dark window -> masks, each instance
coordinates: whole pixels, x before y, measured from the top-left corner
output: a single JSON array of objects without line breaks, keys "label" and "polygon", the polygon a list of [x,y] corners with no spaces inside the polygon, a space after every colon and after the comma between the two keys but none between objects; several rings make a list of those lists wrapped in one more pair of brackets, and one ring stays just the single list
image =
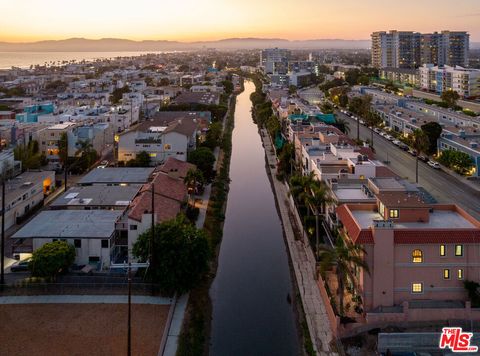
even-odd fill
[{"label": "dark window", "polygon": [[81,239],[74,239],[74,247],[77,248],[81,248]]},{"label": "dark window", "polygon": [[104,248],[108,248],[109,246],[109,240],[101,240],[101,247]]},{"label": "dark window", "polygon": [[137,225],[130,225],[130,230],[137,230]]}]

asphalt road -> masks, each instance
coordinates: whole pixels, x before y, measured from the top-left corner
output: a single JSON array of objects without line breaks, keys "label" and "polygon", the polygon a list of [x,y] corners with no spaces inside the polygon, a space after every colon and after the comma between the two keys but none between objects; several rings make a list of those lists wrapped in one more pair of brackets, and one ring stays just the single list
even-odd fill
[{"label": "asphalt road", "polygon": [[[423,187],[440,203],[456,203],[476,218],[480,220],[480,192],[449,174],[440,170],[435,170],[420,160],[419,165],[419,184]],[[387,155],[390,162],[388,165],[396,174],[413,182],[415,181],[415,158],[374,132],[374,146],[376,153],[376,158],[381,161],[387,160]],[[349,117],[337,111],[336,114],[350,123],[350,137],[356,138],[357,132],[357,122]],[[360,139],[365,140],[371,138],[371,132],[367,127],[360,125]]]}]

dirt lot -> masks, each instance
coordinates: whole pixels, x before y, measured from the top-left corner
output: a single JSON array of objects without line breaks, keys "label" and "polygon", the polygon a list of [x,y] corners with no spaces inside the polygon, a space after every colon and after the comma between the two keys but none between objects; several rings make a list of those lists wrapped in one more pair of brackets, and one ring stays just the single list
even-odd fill
[{"label": "dirt lot", "polygon": [[[21,305],[0,305],[0,355],[104,355],[127,355],[127,304],[23,304]],[[132,304],[132,355],[157,355],[169,309],[169,305]]]}]

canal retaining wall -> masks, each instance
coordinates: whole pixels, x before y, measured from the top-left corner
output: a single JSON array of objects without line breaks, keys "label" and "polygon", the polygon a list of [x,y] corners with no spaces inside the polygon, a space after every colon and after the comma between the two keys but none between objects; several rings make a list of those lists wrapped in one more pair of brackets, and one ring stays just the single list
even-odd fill
[{"label": "canal retaining wall", "polygon": [[[292,204],[288,186],[284,183],[276,179],[277,169],[277,160],[274,147],[266,130],[262,129],[260,131],[268,163],[267,166],[272,177],[272,181],[273,189],[277,199],[280,216],[282,221],[287,244],[292,263],[297,284],[305,314],[306,320],[308,327],[316,353],[320,355],[337,355],[330,347],[332,341],[336,340],[337,320],[331,308],[326,291],[321,292],[322,281],[320,286],[317,278],[315,258],[307,242],[303,238],[296,241],[293,223],[303,236],[303,226],[296,210],[292,208]],[[292,216],[294,221],[290,221]],[[323,298],[327,298],[326,302]]]}]

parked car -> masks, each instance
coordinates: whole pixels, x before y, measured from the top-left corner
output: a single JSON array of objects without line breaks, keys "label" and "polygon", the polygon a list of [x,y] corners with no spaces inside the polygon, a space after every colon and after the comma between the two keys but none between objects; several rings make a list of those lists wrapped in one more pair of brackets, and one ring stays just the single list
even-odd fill
[{"label": "parked car", "polygon": [[397,146],[401,149],[405,151],[408,151],[409,150],[409,146],[406,144],[402,142]]},{"label": "parked car", "polygon": [[418,158],[420,160],[426,163],[430,160],[429,159],[427,156],[423,155],[419,155]]},{"label": "parked car", "polygon": [[103,165],[108,166],[109,162],[108,160],[104,160],[100,162],[102,166]]},{"label": "parked car", "polygon": [[392,136],[388,134],[387,133],[384,137],[388,140],[391,141],[395,140],[396,139]]},{"label": "parked car", "polygon": [[364,121],[360,119],[360,121],[359,121],[361,125],[365,125],[365,122]]},{"label": "parked car", "polygon": [[393,144],[397,146],[401,146],[400,145],[402,142],[396,139],[392,141]]},{"label": "parked car", "polygon": [[387,134],[385,132],[381,131],[379,134],[380,136],[385,137]]},{"label": "parked car", "polygon": [[434,161],[430,160],[426,163],[430,166],[435,169],[439,169],[441,168],[439,163],[438,163]]},{"label": "parked car", "polygon": [[408,152],[409,154],[415,157],[416,155],[417,157],[417,151],[413,149],[409,149]]},{"label": "parked car", "polygon": [[29,269],[28,267],[31,259],[30,258],[22,261],[19,261],[13,264],[10,268],[11,271],[13,272],[28,271]]},{"label": "parked car", "polygon": [[378,128],[375,128],[372,130],[378,134],[381,134],[382,131]]}]

